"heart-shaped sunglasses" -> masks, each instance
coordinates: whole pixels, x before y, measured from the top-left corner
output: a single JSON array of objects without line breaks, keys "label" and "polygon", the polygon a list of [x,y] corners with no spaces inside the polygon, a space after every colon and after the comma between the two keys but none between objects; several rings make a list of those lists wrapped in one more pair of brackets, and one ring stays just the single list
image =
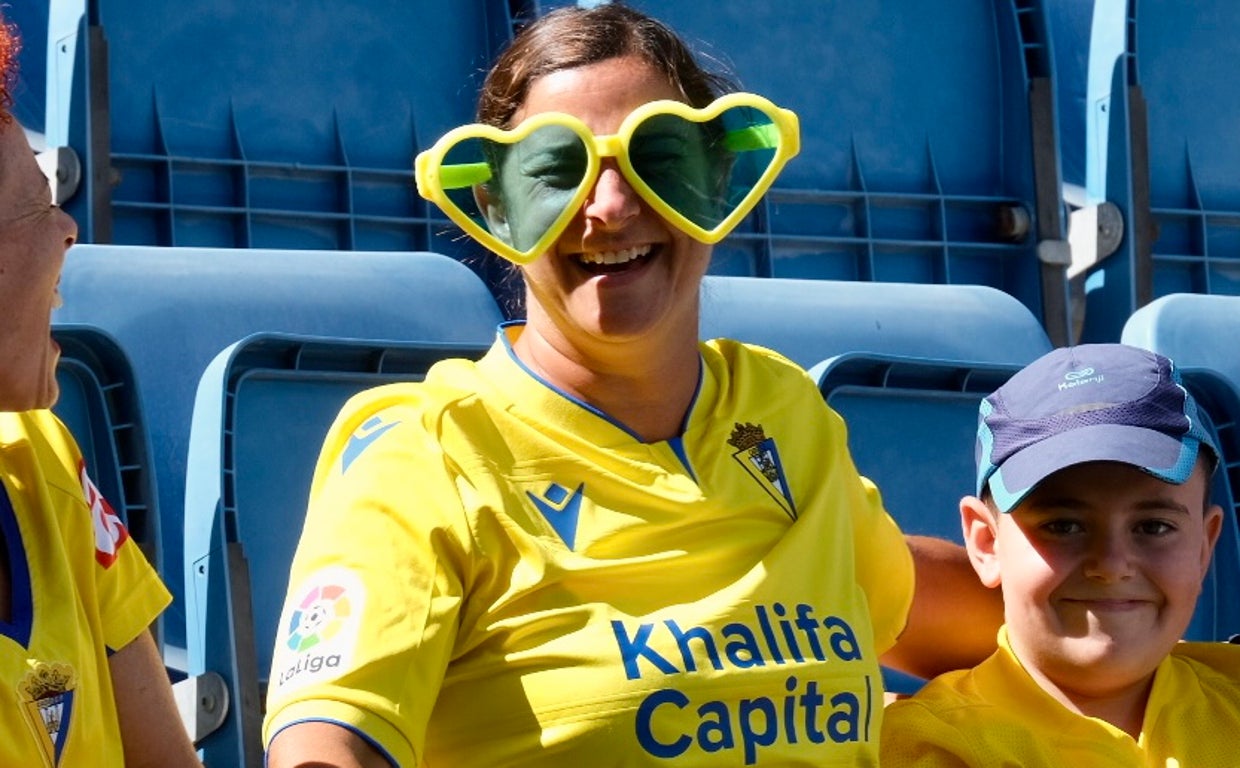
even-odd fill
[{"label": "heart-shaped sunglasses", "polygon": [[415,175],[419,195],[437,204],[458,226],[490,250],[518,264],[528,264],[552,246],[582,206],[599,176],[602,158],[614,158],[627,182],[652,209],[675,227],[701,242],[713,244],[724,238],[756,204],[789,159],[799,152],[799,128],[796,114],[754,94],[732,92],[699,109],[671,99],[650,102],[629,113],[614,135],[595,136],[580,119],[559,112],[538,113],[508,131],[481,123],[455,128],[415,158]]}]

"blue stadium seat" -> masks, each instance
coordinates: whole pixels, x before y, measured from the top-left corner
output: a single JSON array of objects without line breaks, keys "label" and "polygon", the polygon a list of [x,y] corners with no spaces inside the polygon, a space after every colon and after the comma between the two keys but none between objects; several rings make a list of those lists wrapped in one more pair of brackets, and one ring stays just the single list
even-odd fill
[{"label": "blue stadium seat", "polygon": [[261,713],[289,566],[302,527],[313,468],[326,431],[347,398],[362,389],[397,380],[419,380],[435,361],[449,357],[480,357],[486,345],[451,343],[387,343],[259,333],[228,347],[211,362],[199,383],[190,438],[185,516],[186,590],[189,606],[189,674],[216,672],[222,676],[229,690],[230,712],[220,727],[199,742],[207,765],[261,766]]},{"label": "blue stadium seat", "polygon": [[391,0],[286,3],[282,0],[216,0],[206,5],[160,0],[53,0],[53,29],[73,29],[73,36],[48,42],[58,48],[56,70],[75,75],[52,81],[48,115],[86,164],[84,189],[67,207],[82,226],[82,241],[156,245],[354,250],[428,250],[456,254],[478,252],[417,196],[411,180],[413,156],[448,129],[469,120],[479,81],[492,54],[511,34],[507,3],[487,2],[422,3]]},{"label": "blue stadium seat", "polygon": [[[116,339],[134,364],[151,443],[161,510],[183,510],[187,447],[195,387],[205,367],[222,348],[254,332],[267,331],[375,339],[433,340],[441,342],[490,343],[502,315],[482,281],[464,265],[446,256],[428,253],[306,251],[77,245],[68,253],[60,288],[66,304],[53,317],[59,323],[84,323],[101,328]],[[174,602],[166,616],[167,664],[180,669],[175,649],[184,647],[185,614],[181,572],[183,538],[179,515],[172,513],[162,519],[161,546]]]},{"label": "blue stadium seat", "polygon": [[[936,536],[963,543],[958,506],[962,496],[974,493],[974,451],[980,400],[1003,384],[1017,370],[1040,355],[1040,351],[1028,359],[1003,363],[948,361],[878,354],[852,353],[838,356],[815,368],[825,401],[843,416],[848,426],[850,451],[860,472],[874,481],[881,491],[885,507],[906,533]],[[884,669],[886,690],[913,693],[924,682],[911,676]]]},{"label": "blue stadium seat", "polygon": [[1023,365],[1053,348],[1037,317],[1009,294],[986,286],[883,283],[718,276],[707,276],[702,285],[701,338],[728,337],[772,348],[807,368],[846,351]]},{"label": "blue stadium seat", "polygon": [[155,476],[148,434],[132,365],[117,341],[99,328],[58,323],[53,328],[53,337],[62,349],[56,375],[61,394],[53,410],[74,436],[92,479],[125,523],[133,540],[138,543],[151,563],[159,569],[161,561],[159,510],[156,501]]},{"label": "blue stadium seat", "polygon": [[1094,16],[1094,40],[1104,32],[1125,42],[1121,56],[1106,46],[1090,53],[1091,78],[1110,77],[1110,99],[1093,107],[1090,162],[1105,163],[1105,197],[1122,211],[1125,233],[1118,250],[1089,271],[1086,283],[1085,341],[1116,341],[1131,313],[1155,298],[1173,293],[1240,295],[1240,151],[1235,128],[1240,122],[1240,94],[1235,87],[1237,68],[1229,65],[1240,58],[1240,4],[1226,0],[1193,3],[1191,14],[1176,0],[1097,0],[1108,11]]},{"label": "blue stadium seat", "polygon": [[1067,343],[1066,279],[1062,263],[1067,257],[1066,224],[1061,205],[1053,61],[1044,0],[955,0],[949,3],[885,0],[838,3],[714,3],[705,13],[697,0],[636,0],[633,4],[669,23],[697,48],[739,78],[741,85],[799,113],[803,148],[753,215],[716,249],[712,272],[720,274],[868,281],[989,285],[1013,294],[1043,321],[1055,343]]},{"label": "blue stadium seat", "polygon": [[1171,294],[1159,298],[1134,312],[1125,322],[1121,336],[1123,343],[1156,351],[1169,357],[1184,367],[1212,369],[1229,379],[1235,388],[1240,389],[1240,356],[1235,339],[1240,338],[1240,296],[1193,294]]},{"label": "blue stadium seat", "polygon": [[1222,453],[1221,465],[1213,480],[1213,499],[1225,510],[1224,527],[1190,633],[1194,638],[1223,639],[1240,632],[1240,603],[1235,598],[1240,585],[1240,386],[1240,357],[1237,353],[1235,340],[1240,333],[1240,296],[1173,294],[1161,297],[1133,313],[1123,327],[1121,341],[1169,356],[1181,369],[1186,386],[1203,407],[1207,423]]}]

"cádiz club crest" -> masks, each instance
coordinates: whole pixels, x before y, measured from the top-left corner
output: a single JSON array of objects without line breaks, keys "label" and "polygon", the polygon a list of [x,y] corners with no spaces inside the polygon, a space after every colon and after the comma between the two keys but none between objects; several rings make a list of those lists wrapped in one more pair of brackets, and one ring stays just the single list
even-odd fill
[{"label": "c\u00e1diz club crest", "polygon": [[775,440],[766,436],[761,425],[736,423],[733,431],[727,442],[736,449],[732,456],[763,488],[781,507],[791,518],[796,519],[797,515],[791,491],[786,478]]},{"label": "c\u00e1diz club crest", "polygon": [[36,736],[40,740],[51,765],[57,765],[67,739],[73,709],[76,674],[71,666],[61,663],[50,663],[32,660],[28,662],[31,668],[17,686],[19,698],[23,711]]}]

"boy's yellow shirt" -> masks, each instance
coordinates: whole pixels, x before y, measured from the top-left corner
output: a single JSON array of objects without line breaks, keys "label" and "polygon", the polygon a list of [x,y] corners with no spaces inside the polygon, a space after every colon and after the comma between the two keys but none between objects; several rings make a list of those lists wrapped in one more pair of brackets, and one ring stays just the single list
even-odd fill
[{"label": "boy's yellow shirt", "polygon": [[973,669],[948,673],[933,680],[913,697],[891,704],[885,712],[880,758],[883,768],[915,766],[919,768],[1020,766],[1024,768],[1062,768],[1068,765],[1094,768],[1229,768],[1240,764],[1236,735],[1240,734],[1240,646],[1223,643],[1179,643],[1156,670],[1139,740],[1105,721],[1072,712],[1044,691],[1033,679],[1012,652],[1005,628],[999,635],[1000,648],[994,655]]}]

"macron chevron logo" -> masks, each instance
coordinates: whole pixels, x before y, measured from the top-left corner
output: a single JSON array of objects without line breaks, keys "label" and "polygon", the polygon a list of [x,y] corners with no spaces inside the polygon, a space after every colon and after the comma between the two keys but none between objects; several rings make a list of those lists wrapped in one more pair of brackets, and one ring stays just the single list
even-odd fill
[{"label": "macron chevron logo", "polygon": [[551,483],[541,497],[527,490],[527,495],[539,511],[555,530],[571,551],[574,547],[575,537],[578,523],[579,512],[584,490],[584,482],[571,492],[563,486]]},{"label": "macron chevron logo", "polygon": [[358,458],[369,446],[391,428],[397,426],[400,422],[384,422],[380,416],[375,416],[363,423],[350,437],[341,456],[341,473],[347,471],[352,462]]}]

